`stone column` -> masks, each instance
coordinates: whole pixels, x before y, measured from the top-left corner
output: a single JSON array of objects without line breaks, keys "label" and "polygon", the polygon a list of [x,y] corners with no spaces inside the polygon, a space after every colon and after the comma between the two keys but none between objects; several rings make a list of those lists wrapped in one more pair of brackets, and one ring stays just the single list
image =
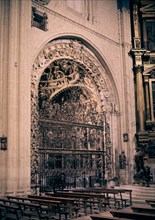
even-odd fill
[{"label": "stone column", "polygon": [[141,46],[141,37],[139,19],[139,15],[138,2],[139,1],[135,0],[133,4],[133,17],[134,35],[134,49],[132,49],[132,50],[134,57],[135,68],[136,82],[136,97],[137,111],[137,115],[138,119],[139,127],[138,126],[139,131],[144,131],[144,115],[145,117],[144,110],[145,109],[144,102],[144,98],[143,83],[143,79],[142,74],[143,70],[142,65],[142,57],[146,50],[142,49]]},{"label": "stone column", "polygon": [[20,29],[19,30],[19,51],[18,66],[19,71],[18,80],[19,80],[18,89],[19,94],[18,95],[18,104],[19,108],[18,113],[18,125],[19,131],[18,144],[18,178],[17,193],[20,194],[25,194],[29,192],[30,186],[30,171],[31,173],[30,164],[30,130],[31,132],[30,124],[31,120],[30,113],[31,106],[30,108],[30,99],[31,101],[30,94],[31,77],[30,54],[30,45],[31,19],[31,1],[19,1],[19,18],[20,16],[19,25]]},{"label": "stone column", "polygon": [[135,66],[136,80],[136,96],[137,110],[137,114],[139,126],[139,131],[144,131],[144,120],[145,114],[144,109],[145,111],[144,100],[144,96],[143,85],[143,81],[142,74],[143,70],[142,66],[137,66],[136,68]]}]

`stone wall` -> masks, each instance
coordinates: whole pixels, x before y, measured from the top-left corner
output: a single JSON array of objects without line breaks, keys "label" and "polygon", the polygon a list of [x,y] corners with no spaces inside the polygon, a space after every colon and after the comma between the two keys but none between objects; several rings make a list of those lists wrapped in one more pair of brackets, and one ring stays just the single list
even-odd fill
[{"label": "stone wall", "polygon": [[[0,194],[24,194],[29,191],[30,183],[30,144],[31,100],[30,95],[32,67],[38,55],[48,42],[62,38],[73,38],[82,41],[86,47],[88,47],[104,68],[116,93],[119,110],[117,117],[110,119],[112,147],[112,162],[115,168],[114,173],[119,171],[116,162],[119,154],[123,149],[127,157],[128,164],[126,171],[129,175],[128,181],[132,181],[133,157],[135,126],[134,97],[134,88],[131,57],[128,54],[131,48],[131,43],[130,14],[128,8],[125,7],[119,8],[115,0],[92,1],[91,5],[86,4],[81,0],[82,6],[78,5],[79,9],[75,11],[73,6],[70,5],[69,1],[51,1],[47,4],[41,4],[31,0],[23,1],[13,0],[15,1],[3,0],[0,3],[1,32],[0,36],[1,44],[0,56],[2,61],[0,67],[0,89],[1,93],[0,100],[1,105],[0,114],[1,119],[0,126],[0,135],[6,135],[8,138],[8,148],[7,152],[0,152],[1,160],[0,172],[4,174],[0,178],[1,185]],[[31,26],[31,6],[35,7],[39,12],[47,14],[47,31]],[[123,133],[128,133],[129,137],[129,142],[123,142]]]}]

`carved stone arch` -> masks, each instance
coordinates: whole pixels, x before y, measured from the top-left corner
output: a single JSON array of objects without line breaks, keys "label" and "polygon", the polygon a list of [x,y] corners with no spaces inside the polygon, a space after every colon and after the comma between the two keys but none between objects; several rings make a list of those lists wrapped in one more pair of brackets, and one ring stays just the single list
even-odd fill
[{"label": "carved stone arch", "polygon": [[[32,157],[31,161],[32,167],[31,171],[32,181],[37,183],[38,163],[38,148],[41,146],[39,141],[41,137],[39,126],[40,114],[39,109],[43,108],[43,101],[46,100],[50,101],[59,94],[63,92],[63,90],[67,91],[71,91],[72,87],[79,88],[83,91],[89,91],[93,98],[98,105],[98,112],[103,119],[104,117],[104,125],[105,147],[105,163],[106,177],[110,177],[112,174],[112,146],[110,130],[110,119],[111,115],[118,115],[119,113],[118,105],[117,100],[116,93],[112,84],[104,67],[96,57],[84,44],[79,41],[71,39],[60,39],[48,43],[40,52],[37,57],[34,63],[32,71],[31,92],[31,107],[32,117],[31,136],[32,144],[31,153]],[[53,74],[56,68],[57,73]]]},{"label": "carved stone arch", "polygon": [[111,80],[109,80],[109,77],[105,69],[91,51],[87,48],[80,42],[76,40],[66,39],[65,40],[61,39],[59,40],[53,41],[46,45],[41,51],[37,57],[33,65],[32,76],[32,92],[36,93],[37,95],[38,91],[38,84],[42,73],[45,68],[52,62],[59,59],[71,59],[84,66],[84,67],[88,72],[95,83],[99,94],[101,98],[101,102],[107,102],[108,108],[107,110],[103,109],[103,111],[107,112],[110,110],[111,106],[111,102],[115,104],[118,112],[118,107],[119,109],[116,93],[118,93],[114,89],[114,85],[111,84]]}]

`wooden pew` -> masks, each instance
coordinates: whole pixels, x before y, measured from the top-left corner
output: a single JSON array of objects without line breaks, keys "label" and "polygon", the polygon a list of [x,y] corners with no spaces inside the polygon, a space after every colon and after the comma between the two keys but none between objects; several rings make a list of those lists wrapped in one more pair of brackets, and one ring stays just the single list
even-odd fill
[{"label": "wooden pew", "polygon": [[153,199],[149,200],[145,200],[147,204],[148,202],[148,204],[151,203],[155,203],[155,200]]},{"label": "wooden pew", "polygon": [[155,208],[149,206],[143,205],[133,205],[135,206],[131,206],[131,208],[134,212],[143,213],[155,214]]},{"label": "wooden pew", "polygon": [[[30,198],[25,197],[7,196],[8,200],[9,203],[10,201],[10,204],[14,204],[18,205],[20,209],[23,216],[32,217],[36,216],[40,219],[49,219],[49,214],[51,210],[51,201],[48,202],[46,199],[46,201],[42,201],[35,199],[34,200]],[[55,201],[53,206],[55,207],[61,202]],[[49,207],[44,207],[43,205],[47,205]],[[42,213],[45,211],[47,213]],[[59,214],[59,209],[58,212]],[[61,219],[60,217],[59,219]]]},{"label": "wooden pew", "polygon": [[90,196],[91,195],[82,194],[78,193],[78,194],[71,192],[66,192],[66,193],[62,191],[63,192],[59,191],[61,192],[56,191],[58,192],[53,195],[59,198],[60,197],[64,197],[73,198],[80,201],[79,202],[80,208],[81,206],[84,210],[85,215],[87,215],[88,214],[87,209],[90,208],[90,212],[92,215],[92,202],[94,202]]},{"label": "wooden pew", "polygon": [[[111,189],[103,189],[99,190],[94,188],[91,188],[87,189],[77,189],[65,190],[61,191],[62,192],[72,192],[76,195],[88,195],[88,196],[96,198],[98,202],[100,212],[102,210],[102,206],[103,204],[106,210],[107,205],[109,207],[110,207],[110,203],[114,203],[115,208],[121,208],[122,203],[121,196],[120,198],[116,198],[116,195],[119,195],[119,191]],[[61,192],[60,191],[56,191],[59,192]]]},{"label": "wooden pew", "polygon": [[150,206],[155,208],[155,203],[151,202],[149,204]]},{"label": "wooden pew", "polygon": [[41,208],[39,204],[35,204],[23,202],[18,202],[17,200],[16,204],[18,203],[22,213],[22,216],[26,216],[33,219],[33,218],[44,219],[48,220],[50,219],[48,214],[46,214],[42,213],[42,212]]},{"label": "wooden pew", "polygon": [[110,212],[114,217],[123,218],[131,219],[142,220],[153,220],[155,219],[155,215],[154,214],[144,213],[133,212],[132,210],[124,209],[122,210],[110,210]]},{"label": "wooden pew", "polygon": [[104,206],[106,210],[106,206],[109,206],[109,201],[106,200],[104,195],[100,194],[92,193],[73,192],[58,191],[53,195],[58,196],[60,196],[76,198],[76,199],[78,198],[81,202],[83,205],[84,210],[86,215],[87,215],[87,209],[89,206],[91,215],[92,213],[92,206],[96,203],[98,204],[100,212],[102,210],[102,206]]},{"label": "wooden pew", "polygon": [[[115,198],[115,202],[118,203],[120,200],[121,206],[122,208],[127,206],[127,202],[129,202],[129,205],[132,205],[132,190],[128,189],[112,189],[100,187],[99,188],[89,187],[90,188],[82,189],[72,189],[72,191],[77,192],[90,192],[99,193],[103,193],[107,194],[108,197],[108,194],[117,193],[120,195],[120,198]],[[128,193],[129,194],[129,198],[128,199],[123,197],[124,193]],[[66,192],[69,189],[65,189]]]},{"label": "wooden pew", "polygon": [[[69,210],[69,214],[70,218],[75,212],[76,217],[77,217],[79,209],[80,209],[79,203],[77,199],[68,197],[67,199],[67,197],[55,196],[52,194],[51,196],[45,195],[40,196],[32,195],[28,195],[28,197],[34,199],[34,198],[36,199],[51,200],[49,201],[55,200],[53,201],[58,200],[60,200],[61,201],[60,208],[62,208],[66,209],[67,212],[67,208]],[[64,212],[65,214],[65,209]],[[62,212],[63,214],[63,211]]]},{"label": "wooden pew", "polygon": [[[61,216],[64,215],[66,220],[67,218],[67,217],[69,214],[71,218],[72,216],[72,208],[71,210],[67,208],[71,208],[69,206],[67,207],[63,205],[64,201],[64,200],[68,203],[72,200],[72,202],[76,200],[75,199],[70,199],[68,198],[64,199],[60,199],[57,197],[53,198],[53,197],[46,196],[42,196],[28,195],[28,197],[23,197],[11,196],[7,196],[9,199],[16,200],[24,202],[28,202],[35,203],[39,204],[41,206],[41,210],[42,212],[44,211],[49,214],[51,215],[53,213],[54,215],[58,214],[59,215],[59,219],[61,219]],[[48,207],[43,207],[45,205]],[[74,209],[75,211],[75,206]]]},{"label": "wooden pew", "polygon": [[[92,220],[118,220],[121,218],[116,217],[108,216],[98,215],[100,214],[96,215],[92,215],[90,216]],[[120,219],[123,220],[131,220],[127,218],[122,218]]]},{"label": "wooden pew", "polygon": [[24,219],[19,212],[19,207],[15,205],[11,205],[5,204],[0,202],[0,219],[3,219],[5,217],[7,219],[11,219],[20,220]]},{"label": "wooden pew", "polygon": [[[6,207],[8,207],[6,211],[7,211],[7,215],[10,214],[11,214],[9,206],[10,208],[11,206],[12,211],[14,208],[15,214],[14,212],[15,216],[15,219],[25,219],[25,217],[38,217],[40,219],[46,219],[48,220],[49,218],[49,216],[45,214],[41,213],[41,209],[40,205],[36,204],[27,203],[23,202],[15,201],[17,200],[4,199],[0,199],[0,206],[6,205]],[[10,216],[8,219],[12,219]],[[3,204],[1,203],[2,201],[3,203]],[[18,218],[17,216],[18,214]]]}]

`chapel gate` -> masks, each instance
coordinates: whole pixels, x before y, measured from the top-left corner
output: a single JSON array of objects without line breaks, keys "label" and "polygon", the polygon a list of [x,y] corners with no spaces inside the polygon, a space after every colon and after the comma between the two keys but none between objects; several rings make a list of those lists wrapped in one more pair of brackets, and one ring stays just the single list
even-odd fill
[{"label": "chapel gate", "polygon": [[[42,147],[40,147],[38,151],[39,155],[39,181],[41,188],[41,192],[52,191],[59,189],[75,187],[85,187],[92,186],[96,183],[99,183],[102,187],[105,173],[104,172],[104,157],[103,142],[102,138],[103,128],[100,126],[88,125],[73,123],[69,123],[65,124],[60,122],[56,124],[48,121],[42,121],[41,125],[44,130],[53,128],[53,134],[55,129],[59,132],[65,132],[65,139],[57,140],[52,138],[52,141],[48,142],[43,138],[42,141]],[[98,140],[98,144],[90,142],[91,141],[90,136],[92,134],[92,130],[94,131],[94,135],[97,134],[101,136],[100,139],[95,139]],[[76,145],[79,144],[78,135],[75,130],[81,131],[85,136],[81,142],[81,145]],[[70,131],[74,131],[74,136],[70,135],[73,133]],[[68,136],[66,135],[67,133],[68,130]]]}]

